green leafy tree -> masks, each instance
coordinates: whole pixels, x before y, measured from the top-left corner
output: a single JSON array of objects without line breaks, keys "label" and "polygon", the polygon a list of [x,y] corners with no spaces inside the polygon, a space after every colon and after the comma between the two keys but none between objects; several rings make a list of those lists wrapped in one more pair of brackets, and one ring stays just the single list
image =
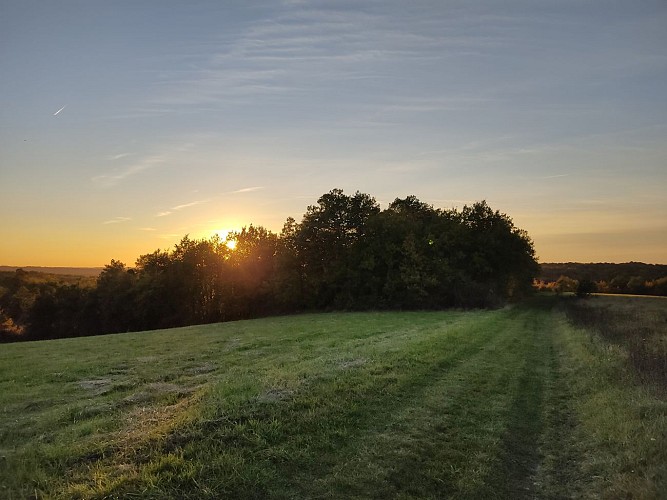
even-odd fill
[{"label": "green leafy tree", "polygon": [[349,271],[353,264],[350,260],[351,249],[356,243],[364,238],[366,231],[366,224],[371,216],[379,213],[380,209],[375,199],[368,195],[358,192],[348,197],[341,189],[335,189],[317,199],[317,205],[309,206],[296,235],[296,250],[304,278],[304,298],[309,299],[309,306],[322,307],[336,305],[345,294]]},{"label": "green leafy tree", "polygon": [[277,235],[260,226],[249,225],[238,232],[234,232],[228,235],[228,241],[235,241],[234,250],[228,253],[227,261],[230,266],[232,274],[231,282],[234,305],[234,316],[240,318],[253,317],[267,314],[275,309],[272,303],[272,294],[275,288],[273,282],[275,278],[276,258],[278,250],[278,239]]},{"label": "green leafy tree", "polygon": [[99,321],[99,327],[100,333],[108,333],[132,331],[136,329],[136,299],[135,290],[136,274],[133,269],[128,269],[125,264],[119,261],[113,260],[104,267],[97,280],[97,284],[92,299],[95,304]]},{"label": "green leafy tree", "polygon": [[168,251],[157,250],[152,253],[140,256],[136,261],[135,268],[137,274],[136,291],[138,328],[143,330],[176,326],[183,323],[178,316],[180,307],[177,301],[175,288],[177,284],[171,277],[173,261]]}]

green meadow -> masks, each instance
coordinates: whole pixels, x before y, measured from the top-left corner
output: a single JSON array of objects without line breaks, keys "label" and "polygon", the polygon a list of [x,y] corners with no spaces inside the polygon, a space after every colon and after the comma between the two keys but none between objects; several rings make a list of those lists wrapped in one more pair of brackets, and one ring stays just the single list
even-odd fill
[{"label": "green meadow", "polygon": [[[662,384],[639,373],[625,343],[611,340],[592,325],[579,325],[567,311],[566,301],[546,297],[499,310],[306,314],[147,332],[2,345],[0,349],[0,498],[592,498],[657,498],[667,490],[667,400]],[[651,341],[665,343],[665,326]]]}]

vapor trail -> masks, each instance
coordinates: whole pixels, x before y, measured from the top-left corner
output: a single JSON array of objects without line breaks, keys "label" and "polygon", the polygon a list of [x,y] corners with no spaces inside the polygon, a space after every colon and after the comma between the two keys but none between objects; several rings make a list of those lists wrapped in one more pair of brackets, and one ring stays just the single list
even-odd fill
[{"label": "vapor trail", "polygon": [[54,113],[53,116],[55,116],[59,114],[61,112],[66,108],[66,105],[64,106]]}]

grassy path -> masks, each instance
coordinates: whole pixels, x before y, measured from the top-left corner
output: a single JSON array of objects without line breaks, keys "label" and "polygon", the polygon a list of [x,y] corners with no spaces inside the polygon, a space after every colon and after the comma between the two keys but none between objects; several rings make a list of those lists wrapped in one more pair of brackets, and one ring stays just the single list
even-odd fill
[{"label": "grassy path", "polygon": [[[5,346],[0,355],[0,498],[101,498],[105,497],[178,498],[552,498],[618,496],[639,491],[638,498],[653,498],[665,483],[663,468],[667,407],[664,402],[616,371],[623,357],[570,326],[551,302],[495,311],[418,313],[369,313],[294,316],[156,332]],[[607,409],[611,395],[624,400]]]}]

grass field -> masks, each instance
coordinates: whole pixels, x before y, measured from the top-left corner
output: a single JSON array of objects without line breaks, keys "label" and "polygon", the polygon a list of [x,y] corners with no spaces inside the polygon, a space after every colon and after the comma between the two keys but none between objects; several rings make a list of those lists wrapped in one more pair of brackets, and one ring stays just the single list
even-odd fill
[{"label": "grass field", "polygon": [[573,325],[553,298],[544,298],[527,305],[493,311],[369,313],[303,315],[149,332],[0,346],[0,498],[452,498],[658,498],[667,488],[667,402],[657,386],[634,370],[623,345]]},{"label": "grass field", "polygon": [[592,329],[608,342],[620,346],[627,355],[628,361],[634,368],[644,381],[660,386],[667,396],[667,302],[667,297],[598,295],[588,300],[578,300],[565,302],[567,316],[574,324]]}]

